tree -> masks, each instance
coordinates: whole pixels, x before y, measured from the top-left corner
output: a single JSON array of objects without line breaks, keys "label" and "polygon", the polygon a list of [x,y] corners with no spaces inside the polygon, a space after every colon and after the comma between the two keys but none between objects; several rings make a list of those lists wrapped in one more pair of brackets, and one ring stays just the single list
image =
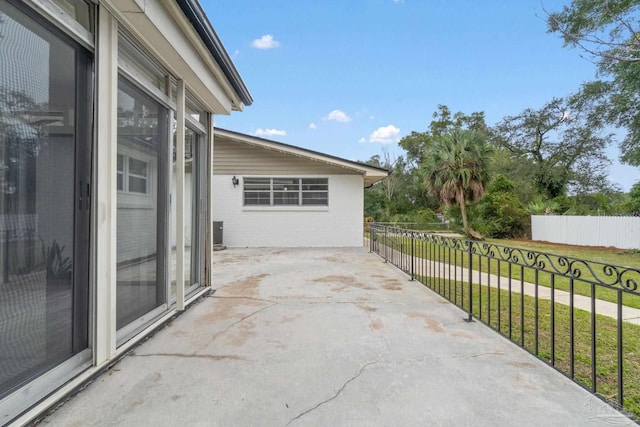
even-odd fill
[{"label": "tree", "polygon": [[493,138],[496,145],[509,151],[511,155],[533,163],[533,180],[539,192],[550,199],[564,194],[570,186],[575,191],[588,191],[598,184],[606,181],[605,168],[609,163],[604,151],[605,147],[612,141],[612,134],[602,135],[592,128],[581,112],[572,110],[568,100],[557,98],[537,110],[529,108],[517,115],[506,117],[493,128]]},{"label": "tree", "polygon": [[466,129],[486,133],[488,130],[484,116],[484,112],[473,112],[470,116],[458,111],[452,115],[450,109],[446,105],[438,104],[437,111],[433,113],[431,122],[429,126],[429,130],[424,132],[417,132],[413,131],[410,135],[404,137],[399,141],[399,145],[407,152],[407,163],[416,169],[419,168],[427,152],[429,145],[435,140],[456,129]]},{"label": "tree", "polygon": [[636,215],[640,215],[640,182],[636,182],[631,188],[629,194],[629,198],[627,211],[632,214]]},{"label": "tree", "polygon": [[393,157],[386,148],[382,148],[383,160],[382,167],[392,172],[389,176],[380,182],[383,193],[389,204],[393,201],[394,195],[398,189],[402,175],[404,163],[402,156],[397,157]]},{"label": "tree", "polygon": [[407,209],[415,212],[425,209],[436,210],[439,206],[438,199],[429,194],[424,183],[425,179],[422,172],[422,164],[427,155],[429,148],[438,139],[444,135],[456,129],[468,129],[486,133],[487,129],[483,112],[474,112],[469,115],[460,112],[452,113],[448,106],[440,104],[432,115],[432,120],[425,132],[413,132],[400,140],[399,145],[406,153],[405,160],[404,181],[406,185],[402,187],[402,192]]},{"label": "tree", "polygon": [[389,176],[365,191],[365,210],[367,215],[379,220],[390,221],[393,215],[407,213],[411,208],[411,202],[407,199],[410,193],[411,177],[407,175],[406,165],[403,156],[394,156],[384,147],[382,153],[373,156],[365,163],[384,168],[391,172]]},{"label": "tree", "polygon": [[496,175],[487,188],[487,195],[478,203],[472,207],[473,212],[477,213],[471,222],[483,233],[490,237],[499,238],[508,238],[525,236],[529,234],[530,226],[530,217],[515,193],[516,188],[513,182],[502,175]]},{"label": "tree", "polygon": [[639,0],[573,0],[569,6],[564,6],[562,11],[548,14],[547,20],[548,32],[556,32],[561,34],[566,45],[579,48],[598,61],[629,62],[640,62],[640,26],[638,20],[638,9],[640,4]]},{"label": "tree", "polygon": [[468,226],[466,204],[475,202],[484,196],[486,186],[489,181],[489,162],[491,151],[483,134],[477,131],[455,129],[434,140],[428,150],[422,164],[425,178],[425,184],[431,194],[437,197],[447,207],[457,204],[460,208],[464,231],[475,238],[480,236]]},{"label": "tree", "polygon": [[502,175],[512,182],[514,186],[513,192],[522,203],[526,205],[533,201],[537,195],[537,188],[531,177],[535,175],[536,168],[533,162],[530,158],[515,156],[507,149],[496,147],[492,156],[490,167],[493,175]]},{"label": "tree", "polygon": [[635,166],[640,166],[640,91],[640,0],[573,0],[570,5],[564,7],[561,11],[548,14],[548,32],[559,33],[563,38],[566,46],[576,47],[586,53],[598,66],[600,76],[607,78],[584,84],[580,92],[574,99],[575,104],[582,108],[589,105],[591,126],[613,125],[625,128],[628,134],[620,144],[622,161]]}]

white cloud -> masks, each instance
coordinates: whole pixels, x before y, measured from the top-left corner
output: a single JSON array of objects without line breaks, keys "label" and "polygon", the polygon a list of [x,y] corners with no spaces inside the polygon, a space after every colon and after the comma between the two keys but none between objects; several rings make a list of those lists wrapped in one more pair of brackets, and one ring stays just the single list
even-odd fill
[{"label": "white cloud", "polygon": [[396,142],[399,140],[400,129],[391,124],[387,126],[381,127],[374,131],[370,136],[369,141],[373,143],[382,143],[384,144]]},{"label": "white cloud", "polygon": [[317,129],[317,125],[313,122],[309,124],[309,128],[312,129]]},{"label": "white cloud", "polygon": [[251,46],[258,49],[269,49],[276,48],[280,46],[280,42],[274,39],[273,35],[267,34],[259,38],[252,41]]},{"label": "white cloud", "polygon": [[331,120],[339,122],[349,122],[352,120],[347,114],[340,110],[335,110],[331,111],[324,119],[327,120]]},{"label": "white cloud", "polygon": [[284,130],[272,129],[267,128],[267,129],[258,128],[255,132],[254,134],[257,136],[286,136],[286,131]]},{"label": "white cloud", "polygon": [[233,54],[233,59],[237,59],[238,58],[240,54],[240,50],[235,50]]},{"label": "white cloud", "polygon": [[397,4],[404,3],[404,0],[393,0],[393,3]]},{"label": "white cloud", "polygon": [[362,137],[357,141],[360,143],[365,143],[367,142],[366,138]]}]

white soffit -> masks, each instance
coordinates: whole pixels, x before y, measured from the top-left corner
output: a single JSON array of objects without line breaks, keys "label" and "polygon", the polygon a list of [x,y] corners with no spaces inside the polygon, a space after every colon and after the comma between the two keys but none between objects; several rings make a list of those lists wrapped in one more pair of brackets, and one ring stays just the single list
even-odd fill
[{"label": "white soffit", "polygon": [[222,71],[219,65],[215,62],[210,53],[181,10],[173,0],[109,0],[110,8],[127,28],[151,54],[176,77],[184,80],[190,91],[198,96],[200,101],[215,114],[230,114],[232,110],[242,110],[243,104]]}]

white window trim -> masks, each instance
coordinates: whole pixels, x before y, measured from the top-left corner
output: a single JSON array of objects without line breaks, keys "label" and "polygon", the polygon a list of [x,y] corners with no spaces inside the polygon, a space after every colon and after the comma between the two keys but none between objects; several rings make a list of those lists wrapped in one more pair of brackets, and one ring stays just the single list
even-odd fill
[{"label": "white window trim", "polygon": [[197,134],[204,135],[206,134],[206,129],[204,125],[196,120],[196,119],[188,115],[185,115],[185,125]]},{"label": "white window trim", "polygon": [[[248,176],[243,177],[242,188],[242,201],[243,211],[262,211],[266,210],[281,211],[285,211],[289,210],[294,211],[325,211],[329,210],[329,195],[330,181],[329,177],[313,176]],[[268,179],[270,183],[270,205],[246,204],[245,199],[245,178],[254,179]],[[273,184],[274,179],[297,179],[299,183],[298,194],[298,205],[279,205],[274,204],[274,194],[280,191],[274,191]],[[303,194],[306,192],[325,192],[320,190],[302,190],[302,179],[327,179],[327,204],[317,205],[303,204]]]},{"label": "white window trim", "polygon": [[118,36],[119,43],[118,60],[118,70],[119,74],[143,91],[149,96],[169,110],[177,111],[177,103],[170,97],[170,89],[165,88],[165,92],[156,86],[145,74],[146,71],[158,78],[162,78],[169,81],[171,74],[163,67],[154,63],[149,68],[135,62],[137,57],[141,62],[146,58],[144,52],[131,38],[128,34],[121,30]]},{"label": "white window trim", "polygon": [[[123,156],[123,168],[122,173],[118,169],[118,174],[122,174],[123,178],[123,188],[118,190],[119,193],[131,194],[140,195],[150,195],[149,180],[149,162],[141,159],[137,157],[122,153],[118,153],[118,156]],[[129,177],[144,179],[146,183],[145,188],[145,192],[130,191],[129,186]],[[144,163],[147,170],[147,176],[140,175],[130,172],[130,160],[134,160],[139,162]]]},{"label": "white window trim", "polygon": [[[120,149],[117,154],[118,156],[122,155],[124,157],[123,162],[124,167],[123,180],[123,190],[117,189],[118,197],[118,208],[143,209],[154,209],[154,205],[156,201],[154,196],[155,192],[155,183],[154,179],[157,168],[157,163],[153,157],[140,153],[130,153],[134,150]],[[147,163],[147,194],[127,191],[128,183],[128,163],[129,157]]]},{"label": "white window trim", "polygon": [[94,39],[93,34],[78,22],[64,10],[50,0],[22,0],[36,10],[50,22],[63,30],[67,34],[84,46],[90,50],[94,50]]},{"label": "white window trim", "polygon": [[165,108],[175,111],[176,109],[176,104],[169,97],[156,87],[149,82],[135,70],[135,67],[128,62],[125,58],[120,57],[118,60],[119,68],[119,74],[130,81],[135,86],[142,90],[154,100],[160,103]]},{"label": "white window trim", "polygon": [[258,205],[248,205],[241,208],[243,212],[259,211],[266,212],[284,212],[288,211],[295,212],[327,212],[330,210],[328,206],[320,205],[307,205],[303,206],[295,205],[278,205],[274,206]]}]

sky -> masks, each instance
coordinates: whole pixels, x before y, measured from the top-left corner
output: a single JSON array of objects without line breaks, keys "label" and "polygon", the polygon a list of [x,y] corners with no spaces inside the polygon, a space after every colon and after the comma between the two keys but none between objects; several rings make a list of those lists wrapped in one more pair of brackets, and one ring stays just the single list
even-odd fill
[{"label": "sky", "polygon": [[[545,10],[556,11],[568,2],[562,0],[354,0],[200,0],[213,26],[252,95],[254,102],[243,111],[216,117],[216,126],[318,151],[352,160],[365,161],[386,149],[396,156],[404,153],[397,143],[406,134],[426,131],[439,104],[447,105],[452,112],[460,111],[466,114],[483,110],[488,125],[492,126],[506,116],[519,114],[525,108],[540,108],[555,97],[562,97],[578,91],[582,83],[596,79],[596,66],[578,50],[563,47],[560,36],[546,33]],[[609,172],[610,180],[626,191],[640,179],[640,168],[621,165],[617,160],[619,153],[616,144],[606,151],[613,162]]]}]

